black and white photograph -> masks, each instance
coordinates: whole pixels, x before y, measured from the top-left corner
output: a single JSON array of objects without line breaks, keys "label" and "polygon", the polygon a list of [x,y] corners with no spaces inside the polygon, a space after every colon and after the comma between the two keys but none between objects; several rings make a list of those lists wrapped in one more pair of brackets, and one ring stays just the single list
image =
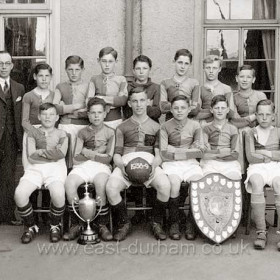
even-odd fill
[{"label": "black and white photograph", "polygon": [[280,100],[278,96],[280,91],[280,0],[0,0],[0,280],[45,280],[91,279],[102,280],[177,280],[181,279],[196,280],[279,280],[280,238]]}]

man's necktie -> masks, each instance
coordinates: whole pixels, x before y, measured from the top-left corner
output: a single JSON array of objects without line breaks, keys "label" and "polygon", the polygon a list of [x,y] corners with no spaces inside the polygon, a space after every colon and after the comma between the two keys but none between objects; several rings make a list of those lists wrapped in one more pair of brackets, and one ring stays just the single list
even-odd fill
[{"label": "man's necktie", "polygon": [[9,87],[7,81],[5,81],[4,88],[4,93],[6,94],[8,91]]}]

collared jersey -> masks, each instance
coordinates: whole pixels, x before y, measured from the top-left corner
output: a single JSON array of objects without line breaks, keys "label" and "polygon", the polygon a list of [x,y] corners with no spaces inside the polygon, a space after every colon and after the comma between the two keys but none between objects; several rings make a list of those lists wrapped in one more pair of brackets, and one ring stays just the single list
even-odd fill
[{"label": "collared jersey", "polygon": [[26,93],[23,97],[22,121],[22,125],[27,132],[31,129],[32,129],[32,125],[36,125],[40,124],[40,120],[38,119],[39,111],[39,106],[44,103],[48,103],[46,102],[52,103],[54,98],[54,93],[53,91],[49,91],[49,95],[44,99],[42,99],[42,96],[37,94],[34,90],[31,91]]},{"label": "collared jersey", "polygon": [[[147,115],[154,120],[158,122],[160,122],[158,120],[161,115],[161,111],[159,107],[160,91],[160,86],[157,84],[152,82],[150,78],[149,78],[147,83],[145,84],[140,84],[135,81],[128,82],[128,93],[132,90],[137,87],[141,87],[145,89],[147,96],[147,98],[153,103],[148,106],[147,107]],[[133,115],[132,109],[127,104],[123,107],[123,111],[125,119],[127,119]]]},{"label": "collared jersey", "polygon": [[[82,104],[84,105],[84,108],[86,108],[86,102],[88,87],[88,83],[86,83],[82,82],[73,84],[69,81],[65,82],[64,82],[57,85],[55,91],[55,95],[59,96],[61,101],[60,101],[63,105]],[[73,114],[64,114],[64,112],[60,120],[60,124],[78,124],[84,125],[89,123],[88,119],[86,114],[85,113],[83,117],[77,116]]]},{"label": "collared jersey", "polygon": [[154,148],[158,148],[158,138],[159,128],[160,128],[159,124],[148,117],[141,123],[135,120],[132,116],[117,127],[116,132],[116,141],[115,154],[124,155],[133,152],[140,152],[140,151],[149,153],[154,154]]},{"label": "collared jersey", "polygon": [[195,79],[186,77],[186,79],[181,82],[177,82],[174,78],[170,78],[162,81],[160,85],[160,106],[162,113],[167,113],[166,119],[168,119],[172,118],[172,115],[170,111],[171,106],[171,102],[173,98],[179,95],[183,95],[187,97],[190,101],[198,103],[199,99],[199,84],[197,80]]},{"label": "collared jersey", "polygon": [[195,117],[195,119],[199,120],[203,120],[204,119],[208,122],[213,121],[213,116],[210,110],[211,108],[211,102],[213,97],[217,95],[222,95],[226,96],[229,106],[230,110],[235,111],[235,109],[232,90],[231,90],[230,86],[227,85],[219,81],[214,85],[214,87],[210,89],[209,87],[203,86],[200,87],[200,101],[201,107],[198,113]]},{"label": "collared jersey", "polygon": [[245,136],[245,140],[246,154],[248,160],[250,164],[259,163],[263,163],[265,158],[263,155],[259,154],[256,153],[257,150],[264,150],[271,151],[272,153],[272,160],[275,161],[280,161],[280,128],[274,127],[272,126],[268,132],[269,133],[269,137],[267,139],[266,143],[261,144],[259,143],[258,134],[258,125],[257,127],[251,128],[250,131],[246,132]]},{"label": "collared jersey", "polygon": [[89,86],[88,94],[88,98],[96,96],[114,96],[113,105],[107,104],[107,115],[105,121],[112,121],[117,120],[122,118],[121,113],[121,107],[125,105],[127,101],[128,96],[127,87],[127,82],[124,76],[118,76],[114,74],[110,75],[99,74],[101,75],[96,75],[91,78]]},{"label": "collared jersey", "polygon": [[234,101],[236,108],[236,115],[231,119],[231,123],[232,123],[239,128],[242,128],[248,126],[252,126],[250,127],[256,126],[256,121],[252,122],[244,118],[255,113],[256,111],[256,107],[257,103],[261,100],[267,99],[266,94],[260,91],[252,90],[251,94],[247,97],[243,97],[242,93],[238,92],[234,95]]},{"label": "collared jersey", "polygon": [[[27,156],[40,161],[43,163],[45,162],[56,161],[60,159],[65,157],[67,152],[68,146],[68,139],[65,131],[55,128],[50,132],[47,133],[41,130],[41,126],[36,130],[41,132],[41,134],[36,133],[32,130],[28,133],[27,138]],[[46,158],[39,156],[35,153],[32,154],[30,151],[31,147],[36,148],[36,150],[42,149],[46,151],[44,153],[46,156]]]},{"label": "collared jersey", "polygon": [[202,154],[201,151],[203,148],[203,140],[201,128],[198,122],[190,119],[187,119],[185,123],[181,124],[173,118],[162,125],[160,131],[160,150],[163,161],[181,160],[195,158],[200,158]]},{"label": "collared jersey", "polygon": [[220,150],[225,149],[230,149],[230,155],[220,160],[226,160],[228,161],[233,160],[237,160],[239,152],[239,138],[238,129],[233,125],[227,122],[220,128],[214,123],[208,125],[203,128],[203,132],[204,142],[206,146],[212,150],[209,152],[220,153]]},{"label": "collared jersey", "polygon": [[83,162],[89,160],[82,153],[82,149],[85,148],[98,152],[97,153],[94,158],[94,161],[100,162],[109,165],[112,159],[114,151],[115,139],[115,133],[113,129],[104,124],[99,128],[95,128],[91,125],[88,126],[80,130],[78,134],[76,147],[74,154],[74,158],[76,161]]}]

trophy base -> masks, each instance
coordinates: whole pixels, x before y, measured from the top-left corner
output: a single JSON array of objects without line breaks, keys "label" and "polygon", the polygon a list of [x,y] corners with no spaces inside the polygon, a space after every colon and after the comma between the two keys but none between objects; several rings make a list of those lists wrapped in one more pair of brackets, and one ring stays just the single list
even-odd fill
[{"label": "trophy base", "polygon": [[93,228],[89,227],[88,227],[83,231],[82,232],[77,242],[78,244],[83,245],[92,244],[96,244],[100,242],[100,240],[98,236],[97,228],[95,224],[92,224]]},{"label": "trophy base", "polygon": [[100,240],[97,233],[95,232],[93,232],[90,234],[82,232],[77,242],[78,244],[83,245],[92,244],[96,244],[100,242]]}]

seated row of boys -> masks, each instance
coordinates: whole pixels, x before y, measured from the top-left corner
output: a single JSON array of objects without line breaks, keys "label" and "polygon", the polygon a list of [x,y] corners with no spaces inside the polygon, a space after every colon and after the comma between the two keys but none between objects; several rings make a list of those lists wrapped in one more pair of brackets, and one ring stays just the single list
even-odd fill
[{"label": "seated row of boys", "polygon": [[[131,228],[124,202],[120,196],[120,192],[131,185],[125,171],[125,165],[132,159],[139,156],[145,158],[152,166],[151,178],[144,184],[156,189],[157,197],[153,207],[152,230],[157,239],[163,240],[167,237],[162,226],[162,221],[168,206],[169,208],[170,229],[169,237],[177,241],[181,236],[179,225],[179,192],[182,181],[196,180],[207,174],[214,172],[219,172],[232,179],[241,179],[241,169],[237,160],[239,142],[237,128],[227,122],[226,117],[229,111],[226,97],[221,95],[214,97],[211,103],[211,111],[214,117],[213,123],[201,129],[199,123],[188,118],[190,108],[187,97],[179,95],[171,101],[171,111],[174,118],[165,123],[162,127],[147,116],[147,94],[143,88],[135,88],[129,95],[128,103],[132,110],[133,114],[129,119],[118,126],[116,132],[116,145],[114,130],[103,124],[106,113],[106,104],[103,99],[95,98],[90,99],[88,103],[88,116],[91,124],[79,131],[74,158],[74,167],[66,180],[67,172],[64,158],[67,150],[67,138],[65,132],[54,127],[58,117],[55,106],[47,102],[40,106],[39,118],[41,122],[40,130],[41,135],[30,132],[27,138],[27,153],[30,164],[27,168],[16,190],[15,197],[19,212],[24,221],[26,228],[22,237],[22,243],[30,243],[39,230],[34,220],[32,206],[29,201],[29,197],[34,190],[44,184],[49,188],[51,196],[51,222],[50,239],[52,243],[60,240],[61,235],[59,222],[65,207],[64,192],[66,188],[67,200],[70,204],[73,199],[78,199],[77,189],[79,185],[85,182],[94,183],[97,195],[101,196],[103,203],[102,211],[97,221],[101,238],[106,241],[113,240],[121,241],[125,239]],[[270,101],[264,100],[258,106],[257,118],[260,124],[256,129],[257,136],[261,130],[260,145],[268,141],[266,130],[272,128],[273,108]],[[274,137],[269,137],[269,141],[273,143],[266,150],[257,148],[254,144],[252,149],[256,148],[255,157],[266,162],[277,159],[277,149],[279,149],[279,139],[278,130],[274,130]],[[108,229],[108,205],[106,201],[106,193],[116,222],[116,229],[113,236]],[[259,190],[256,194],[259,199],[256,206],[253,210],[261,216],[260,205],[261,190],[259,186],[270,182],[261,172],[262,180],[257,178]],[[257,245],[262,241],[266,242],[266,231],[260,228],[257,241]],[[256,172],[252,171],[248,177],[254,191]],[[77,225],[75,230],[69,232],[68,239],[74,239],[79,232]],[[115,168],[111,174],[110,163],[113,156]],[[196,158],[202,158],[200,166]],[[75,217],[72,212],[73,223],[75,226]]]}]

